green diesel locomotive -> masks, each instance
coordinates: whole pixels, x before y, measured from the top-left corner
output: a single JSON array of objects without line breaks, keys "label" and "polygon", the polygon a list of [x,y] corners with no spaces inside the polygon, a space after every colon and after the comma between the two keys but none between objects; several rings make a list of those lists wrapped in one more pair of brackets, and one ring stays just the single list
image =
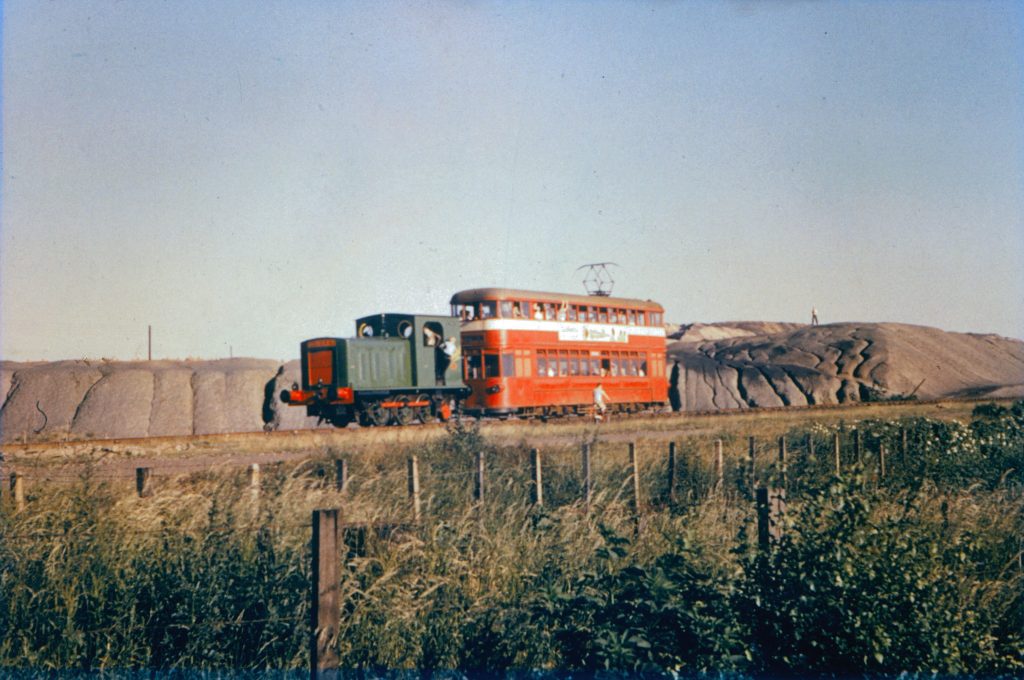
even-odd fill
[{"label": "green diesel locomotive", "polygon": [[406,425],[418,420],[424,423],[447,419],[469,391],[461,378],[460,319],[447,316],[384,313],[357,319],[356,336],[351,338],[324,337],[307,340],[301,344],[302,385],[296,384],[281,393],[281,400],[290,405],[306,407],[308,415],[320,418],[342,428],[355,420],[362,425]]}]

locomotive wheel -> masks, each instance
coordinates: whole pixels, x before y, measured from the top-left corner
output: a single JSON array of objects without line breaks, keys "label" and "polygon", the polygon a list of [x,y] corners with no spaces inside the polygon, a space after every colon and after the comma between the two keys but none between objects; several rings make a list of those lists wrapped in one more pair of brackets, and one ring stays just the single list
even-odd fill
[{"label": "locomotive wheel", "polygon": [[339,428],[344,428],[348,426],[353,420],[350,414],[347,413],[343,414],[337,414],[333,415],[330,419],[331,424]]},{"label": "locomotive wheel", "polygon": [[360,418],[361,424],[371,426],[382,426],[386,425],[389,419],[389,415],[386,409],[378,402],[368,402],[363,407]]},{"label": "locomotive wheel", "polygon": [[426,424],[434,422],[437,418],[435,414],[435,409],[438,408],[438,404],[436,400],[429,399],[426,395],[417,395],[415,398],[416,401],[431,401],[430,405],[416,408],[416,414],[421,423]]},{"label": "locomotive wheel", "polygon": [[402,426],[409,425],[412,421],[415,415],[414,410],[408,403],[409,399],[405,396],[400,396],[395,400],[402,403],[402,405],[394,409],[392,415],[392,422],[396,425]]}]

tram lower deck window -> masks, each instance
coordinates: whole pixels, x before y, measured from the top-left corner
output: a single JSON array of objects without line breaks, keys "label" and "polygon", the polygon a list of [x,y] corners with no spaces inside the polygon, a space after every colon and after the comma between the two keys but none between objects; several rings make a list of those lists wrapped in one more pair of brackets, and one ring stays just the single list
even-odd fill
[{"label": "tram lower deck window", "polygon": [[467,353],[465,357],[466,363],[465,372],[467,379],[478,379],[483,377],[482,375],[481,356],[475,353],[471,355]]},{"label": "tram lower deck window", "polygon": [[502,375],[506,377],[513,377],[516,375],[515,364],[515,358],[513,354],[509,353],[501,354],[501,367]]},{"label": "tram lower deck window", "polygon": [[497,354],[488,353],[484,355],[484,376],[490,378],[495,377],[499,377],[500,373],[499,368],[499,355]]}]

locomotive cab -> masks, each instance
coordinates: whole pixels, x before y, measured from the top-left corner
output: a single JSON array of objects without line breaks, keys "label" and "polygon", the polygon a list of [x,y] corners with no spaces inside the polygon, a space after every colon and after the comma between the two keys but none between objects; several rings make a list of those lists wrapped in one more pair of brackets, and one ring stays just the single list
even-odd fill
[{"label": "locomotive cab", "polygon": [[416,419],[426,422],[450,413],[450,402],[459,398],[464,389],[458,357],[458,321],[449,317],[384,313],[357,319],[355,337],[345,339],[326,337],[307,340],[301,344],[302,384],[281,393],[281,400],[291,405],[306,406],[308,414],[344,427],[355,419],[367,425],[406,424]]}]

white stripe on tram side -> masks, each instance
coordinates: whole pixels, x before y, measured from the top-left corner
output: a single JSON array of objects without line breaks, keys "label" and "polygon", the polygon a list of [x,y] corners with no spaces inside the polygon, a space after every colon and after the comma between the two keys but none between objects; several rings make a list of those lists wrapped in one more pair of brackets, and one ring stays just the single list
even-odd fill
[{"label": "white stripe on tram side", "polygon": [[619,342],[627,342],[630,336],[659,337],[666,337],[665,328],[658,326],[643,326],[526,319],[483,319],[464,323],[461,328],[462,332],[477,332],[506,330],[519,331],[557,332],[560,340],[571,341]]}]

